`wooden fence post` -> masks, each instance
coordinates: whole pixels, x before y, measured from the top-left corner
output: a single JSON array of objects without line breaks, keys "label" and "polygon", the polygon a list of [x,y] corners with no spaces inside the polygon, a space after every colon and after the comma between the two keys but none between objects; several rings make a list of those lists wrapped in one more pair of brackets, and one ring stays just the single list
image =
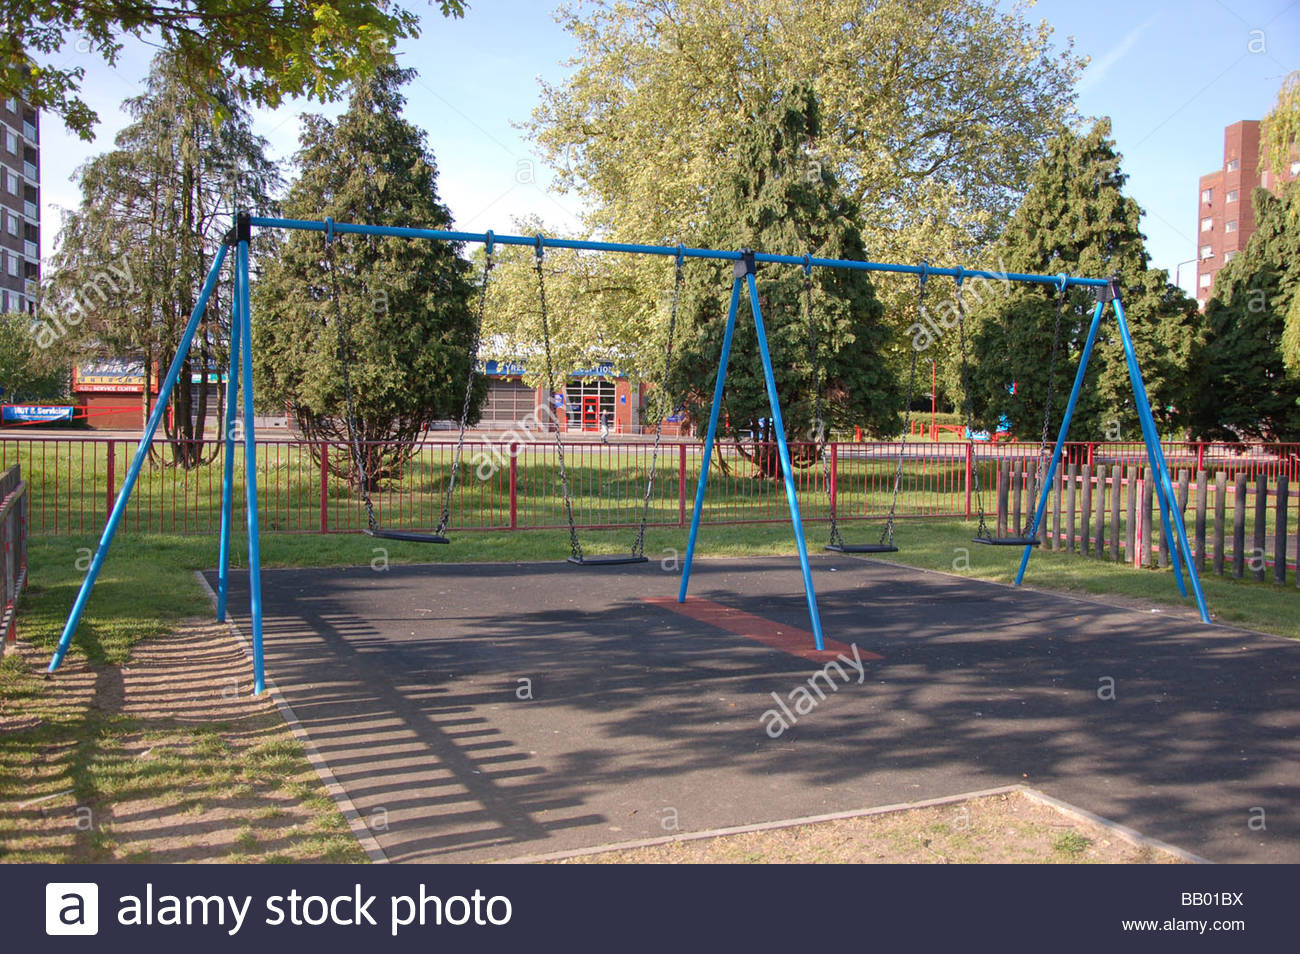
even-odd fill
[{"label": "wooden fence post", "polygon": [[1065,468],[1059,466],[1055,478],[1055,485],[1051,504],[1052,510],[1052,551],[1059,551],[1061,547],[1060,530],[1062,501],[1065,478]]},{"label": "wooden fence post", "polygon": [[1109,552],[1111,560],[1118,562],[1120,558],[1119,554],[1120,544],[1120,510],[1123,467],[1119,463],[1112,466],[1110,523],[1110,545]]},{"label": "wooden fence post", "polygon": [[1218,575],[1222,575],[1224,571],[1227,486],[1227,478],[1225,473],[1221,471],[1215,477],[1215,515],[1213,572]]},{"label": "wooden fence post", "polygon": [[1155,505],[1154,480],[1149,470],[1143,482],[1142,503],[1143,526],[1142,531],[1142,554],[1144,566],[1155,566],[1157,562],[1154,553],[1154,511]]},{"label": "wooden fence post", "polygon": [[1136,468],[1130,467],[1125,468],[1126,472],[1125,488],[1126,492],[1126,512],[1125,557],[1126,561],[1136,566],[1141,564],[1137,561],[1136,542]]},{"label": "wooden fence post", "polygon": [[1274,541],[1274,582],[1279,585],[1285,585],[1287,569],[1288,541],[1287,531],[1289,498],[1289,482],[1286,473],[1280,473],[1277,478],[1276,492]]},{"label": "wooden fence post", "polygon": [[1195,544],[1195,558],[1198,572],[1203,574],[1206,564],[1206,524],[1208,497],[1208,474],[1203,470],[1198,470],[1196,478]]},{"label": "wooden fence post", "polygon": [[1006,535],[1006,523],[1008,508],[1008,496],[1010,481],[1010,476],[1005,467],[999,462],[997,470],[997,506],[996,535],[1000,537]]},{"label": "wooden fence post", "polygon": [[1066,552],[1073,553],[1075,547],[1077,472],[1077,463],[1071,462],[1068,468],[1068,480],[1066,514],[1067,529],[1066,534]]},{"label": "wooden fence post", "polygon": [[1247,478],[1245,473],[1237,473],[1234,488],[1233,543],[1233,567],[1232,576],[1236,579],[1242,579],[1244,575],[1245,555],[1245,516],[1247,493]]},{"label": "wooden fence post", "polygon": [[1080,551],[1082,555],[1090,555],[1090,535],[1092,504],[1092,466],[1090,462],[1082,470],[1081,490],[1082,494],[1080,513]]},{"label": "wooden fence post", "polygon": [[1011,535],[1020,535],[1022,528],[1022,504],[1021,499],[1026,480],[1025,466],[1023,461],[1012,462],[1011,473],[1012,505],[1011,510],[1012,514]]},{"label": "wooden fence post", "polygon": [[1253,531],[1253,541],[1252,566],[1255,580],[1262,582],[1266,577],[1266,564],[1265,555],[1268,494],[1267,489],[1268,482],[1266,474],[1262,471],[1256,475],[1255,488],[1255,517]]},{"label": "wooden fence post", "polygon": [[1096,475],[1096,519],[1094,556],[1100,559],[1104,557],[1107,489],[1106,468],[1104,464],[1098,464],[1095,469]]}]

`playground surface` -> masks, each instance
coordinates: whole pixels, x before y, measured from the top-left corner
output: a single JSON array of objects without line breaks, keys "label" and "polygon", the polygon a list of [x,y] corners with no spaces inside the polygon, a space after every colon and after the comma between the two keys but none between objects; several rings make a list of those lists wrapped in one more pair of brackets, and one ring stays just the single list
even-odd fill
[{"label": "playground surface", "polygon": [[[1147,835],[1219,862],[1300,862],[1300,646],[1288,640],[1182,618],[831,554],[812,561],[829,651],[813,652],[797,561],[790,557],[697,560],[687,605],[674,602],[680,574],[657,563],[585,571],[564,563],[420,565],[262,571],[267,673],[390,861],[472,861],[504,859],[933,798],[1013,784],[1025,784]],[[247,578],[231,575],[235,622],[247,634]]]}]

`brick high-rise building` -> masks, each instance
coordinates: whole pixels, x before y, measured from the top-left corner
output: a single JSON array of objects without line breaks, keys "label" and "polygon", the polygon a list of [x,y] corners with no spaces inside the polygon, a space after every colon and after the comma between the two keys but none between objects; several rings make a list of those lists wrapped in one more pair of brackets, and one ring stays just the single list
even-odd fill
[{"label": "brick high-rise building", "polygon": [[0,311],[34,313],[40,272],[39,235],[40,217],[38,116],[36,110],[20,100],[11,98],[0,103],[0,245]]},{"label": "brick high-rise building", "polygon": [[1275,172],[1262,167],[1260,157],[1261,123],[1256,120],[1242,120],[1225,128],[1223,164],[1219,169],[1200,178],[1199,199],[1196,297],[1203,308],[1211,295],[1215,273],[1243,248],[1255,230],[1251,192],[1258,187],[1274,189],[1280,184],[1291,181],[1300,173],[1300,160],[1292,160],[1287,168]]}]

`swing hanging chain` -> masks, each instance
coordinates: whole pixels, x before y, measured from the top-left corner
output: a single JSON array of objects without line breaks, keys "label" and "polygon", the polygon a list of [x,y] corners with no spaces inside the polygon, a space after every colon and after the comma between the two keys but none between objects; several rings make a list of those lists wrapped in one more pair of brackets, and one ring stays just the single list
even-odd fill
[{"label": "swing hanging chain", "polygon": [[657,471],[657,459],[661,441],[663,421],[668,412],[667,380],[673,356],[675,333],[684,268],[684,251],[680,245],[675,267],[673,295],[671,304],[663,382],[661,382],[658,412],[655,427],[655,438],[640,522],[631,552],[634,557],[644,556],[644,541],[651,498]]},{"label": "swing hanging chain", "polygon": [[[1058,308],[1056,312],[1049,363],[1049,375],[1041,437],[1035,463],[1035,486],[1039,491],[1047,475],[1044,466],[1044,461],[1049,447],[1051,419],[1054,399],[1056,371],[1063,321],[1069,307],[1068,286],[1066,276],[1062,275],[1058,299]],[[1022,529],[1022,536],[1029,536],[1033,528],[1033,521],[1036,514],[1036,509],[1027,515],[1027,522]]]},{"label": "swing hanging chain", "polygon": [[830,545],[840,547],[845,545],[839,529],[834,496],[831,492],[832,477],[829,456],[826,452],[827,443],[823,418],[822,392],[818,345],[812,306],[812,273],[810,256],[805,256],[803,268],[804,276],[803,289],[804,309],[808,327],[809,351],[812,362],[812,373],[814,389],[814,427],[815,451],[822,464],[823,478],[829,498]]},{"label": "swing hanging chain", "polygon": [[[964,400],[968,443],[972,441],[974,432],[973,403],[971,398],[965,330],[965,320],[966,314],[962,292],[964,270],[959,265],[956,280],[956,304],[958,316],[961,380]],[[976,535],[979,539],[993,539],[986,523],[979,474],[979,460],[972,460],[972,486],[976,500],[978,515],[978,527]]]},{"label": "swing hanging chain", "polygon": [[490,276],[495,264],[490,244],[486,252],[478,305],[477,318],[468,350],[469,368],[459,424],[459,433],[439,521],[435,534],[440,537],[445,534],[450,518],[450,508],[463,452],[468,417],[476,374],[476,368],[486,310],[486,303]]},{"label": "swing hanging chain", "polygon": [[376,531],[379,526],[373,502],[368,489],[369,477],[364,458],[365,450],[357,436],[358,430],[349,371],[349,348],[341,302],[341,295],[337,275],[332,223],[328,219],[325,235],[325,250],[326,270],[330,276],[331,296],[335,318],[339,359],[342,367],[346,412],[346,422],[349,447],[358,475],[360,492],[366,511],[369,531]]},{"label": "swing hanging chain", "polygon": [[563,498],[570,539],[571,557],[581,563],[584,557],[573,514],[565,462],[564,449],[558,416],[554,414],[554,394],[553,387],[554,375],[549,330],[543,266],[543,239],[538,235],[534,264],[537,277],[547,375],[546,390],[549,397],[547,410],[555,417],[557,458]]},{"label": "swing hanging chain", "polygon": [[[918,364],[918,349],[913,345],[911,358],[904,418],[899,452],[897,456],[890,510],[879,541],[881,545],[893,546],[898,501],[900,495],[905,445],[909,433],[912,404],[915,392],[916,371]],[[922,261],[923,271],[920,278],[920,287],[917,302],[917,319],[921,321],[928,276],[928,263]]]}]

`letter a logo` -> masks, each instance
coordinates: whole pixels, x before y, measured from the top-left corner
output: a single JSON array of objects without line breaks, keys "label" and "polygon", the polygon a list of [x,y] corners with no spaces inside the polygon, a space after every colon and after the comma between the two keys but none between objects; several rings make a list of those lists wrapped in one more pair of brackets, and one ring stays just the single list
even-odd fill
[{"label": "letter a logo", "polygon": [[98,885],[94,883],[46,883],[46,935],[98,935]]}]

